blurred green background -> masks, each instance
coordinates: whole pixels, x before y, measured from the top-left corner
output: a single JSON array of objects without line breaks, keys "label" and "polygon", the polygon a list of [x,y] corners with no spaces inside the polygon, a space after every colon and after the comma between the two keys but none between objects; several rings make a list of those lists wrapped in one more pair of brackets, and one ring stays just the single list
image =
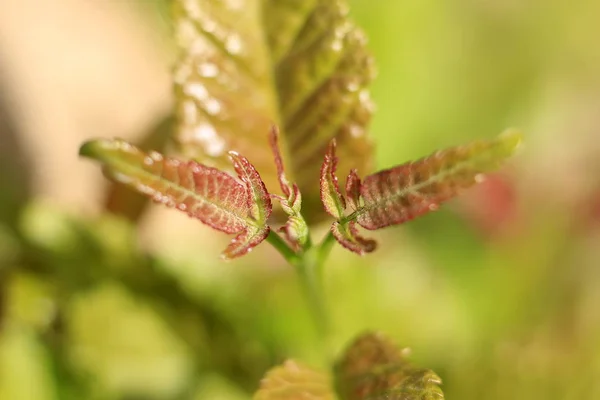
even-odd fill
[{"label": "blurred green background", "polygon": [[[442,378],[448,399],[600,399],[600,97],[599,2],[546,0],[371,1],[351,0],[351,15],[366,30],[380,70],[371,94],[378,106],[371,131],[377,145],[377,166],[388,167],[473,138],[492,137],[510,125],[525,131],[525,149],[505,170],[440,211],[405,225],[376,233],[381,249],[363,259],[336,247],[326,272],[327,293],[335,324],[333,343],[338,351],[360,331],[381,329],[412,351],[414,363],[434,369]],[[318,341],[292,271],[266,244],[242,260],[222,264],[217,255],[228,239],[175,212],[154,205],[137,226],[101,211],[107,186],[96,166],[77,158],[78,145],[88,137],[117,136],[135,140],[166,116],[172,106],[170,67],[173,57],[163,5],[152,1],[66,1],[3,0],[0,28],[0,399],[20,400],[71,399],[249,399],[265,370],[289,357],[323,368]]]}]

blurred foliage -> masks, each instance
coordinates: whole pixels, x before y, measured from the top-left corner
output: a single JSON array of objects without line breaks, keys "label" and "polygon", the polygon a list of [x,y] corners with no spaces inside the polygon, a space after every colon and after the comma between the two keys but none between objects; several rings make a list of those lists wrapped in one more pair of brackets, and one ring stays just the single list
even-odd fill
[{"label": "blurred foliage", "polygon": [[[397,341],[411,346],[415,363],[432,368],[443,379],[445,396],[452,399],[600,399],[600,249],[600,225],[597,212],[599,155],[600,49],[596,44],[600,6],[597,2],[568,3],[557,1],[459,1],[454,3],[351,0],[351,15],[366,32],[380,71],[371,93],[378,106],[371,129],[377,145],[377,163],[384,168],[475,137],[486,137],[512,124],[530,133],[521,160],[502,177],[512,195],[497,204],[489,199],[498,187],[493,184],[439,212],[378,235],[384,251],[363,259],[336,249],[327,272],[327,291],[336,329],[332,344],[339,351],[359,332],[369,329],[385,331]],[[28,151],[15,120],[0,106],[0,295],[1,313],[0,356],[0,399],[249,399],[265,372],[288,356],[321,368],[316,337],[292,274],[265,250],[247,263],[223,264],[205,255],[199,246],[195,259],[178,263],[158,250],[140,248],[135,225],[109,214],[96,217],[80,213],[70,204],[52,204],[38,198],[32,186]],[[502,225],[488,223],[497,215],[503,215]]]},{"label": "blurred foliage", "polygon": [[355,167],[365,172],[371,168],[371,145],[366,129],[371,117],[373,107],[368,88],[374,76],[373,60],[365,45],[365,34],[349,20],[347,2],[343,0],[282,0],[218,2],[187,0],[174,0],[174,23],[180,56],[174,71],[177,126],[174,135],[185,155],[204,163],[231,170],[226,150],[233,150],[249,158],[259,171],[270,193],[278,192],[277,176],[266,134],[274,123],[280,127],[284,163],[292,181],[298,183],[303,199],[303,214],[309,223],[320,222],[324,216],[315,179],[319,172],[322,155],[330,139],[336,138],[342,154],[340,168],[345,171]]}]

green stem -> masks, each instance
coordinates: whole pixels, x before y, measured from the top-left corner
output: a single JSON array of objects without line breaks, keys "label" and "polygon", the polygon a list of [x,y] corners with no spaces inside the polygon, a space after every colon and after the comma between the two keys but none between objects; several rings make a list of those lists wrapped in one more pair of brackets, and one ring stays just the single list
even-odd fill
[{"label": "green stem", "polygon": [[300,260],[300,257],[277,233],[271,230],[266,240],[288,261],[291,265],[296,266]]},{"label": "green stem", "polygon": [[321,264],[325,264],[324,263],[328,257],[331,250],[333,246],[336,241],[331,231],[328,232],[328,233],[322,241],[319,246],[318,251],[318,257]]},{"label": "green stem", "polygon": [[304,296],[308,304],[310,312],[316,328],[323,341],[323,346],[326,354],[329,355],[329,350],[330,322],[325,300],[323,284],[323,267],[335,240],[331,232],[325,237],[321,244],[316,247],[309,245],[303,250],[296,252],[276,233],[271,231],[267,239],[296,270],[298,275]]},{"label": "green stem", "polygon": [[326,342],[329,335],[330,325],[328,312],[327,312],[323,286],[323,264],[319,258],[316,249],[312,249],[305,253],[300,262],[295,266],[307,301],[318,332]]}]

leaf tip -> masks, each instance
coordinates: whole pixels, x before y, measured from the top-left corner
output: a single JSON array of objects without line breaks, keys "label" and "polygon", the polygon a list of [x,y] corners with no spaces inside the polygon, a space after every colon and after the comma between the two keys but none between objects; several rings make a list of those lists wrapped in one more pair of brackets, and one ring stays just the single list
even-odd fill
[{"label": "leaf tip", "polygon": [[509,128],[503,132],[498,136],[498,140],[502,143],[507,152],[512,155],[521,147],[523,140],[523,136],[521,131],[517,129],[513,128]]},{"label": "leaf tip", "polygon": [[98,158],[104,140],[90,140],[85,142],[80,146],[78,154],[81,156],[91,158]]}]

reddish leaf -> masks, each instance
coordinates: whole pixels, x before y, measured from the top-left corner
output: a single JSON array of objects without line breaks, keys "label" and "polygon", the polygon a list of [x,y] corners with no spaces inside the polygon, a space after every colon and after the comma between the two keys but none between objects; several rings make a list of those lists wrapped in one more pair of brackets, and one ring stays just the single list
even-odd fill
[{"label": "reddish leaf", "polygon": [[352,169],[349,174],[347,178],[346,185],[346,193],[348,202],[351,208],[355,211],[359,209],[360,205],[360,190],[362,185],[356,169]]},{"label": "reddish leaf", "polygon": [[231,259],[242,256],[248,253],[268,236],[270,229],[267,225],[263,227],[249,227],[233,239],[225,250],[221,254],[222,258],[227,259]]},{"label": "reddish leaf", "polygon": [[335,138],[333,139],[328,146],[320,172],[320,187],[321,199],[326,211],[332,216],[338,220],[343,218],[346,205],[345,200],[339,189],[339,185],[336,173],[336,169],[338,160],[335,154],[336,144]]},{"label": "reddish leaf", "polygon": [[397,347],[386,337],[380,334],[368,333],[361,336],[350,345],[341,359],[336,365],[336,386],[342,399],[351,400],[437,400],[445,398],[439,386],[441,380],[433,371],[414,367],[406,359],[406,351],[401,350]]},{"label": "reddish leaf", "polygon": [[279,230],[284,233],[286,239],[293,249],[297,251],[304,247],[308,240],[308,227],[301,213],[301,207],[302,199],[299,187],[295,184],[290,184],[285,174],[283,161],[280,150],[279,143],[279,129],[274,125],[271,130],[269,139],[274,157],[279,183],[283,193],[287,197],[275,196],[280,202],[284,211],[288,216],[287,223]]},{"label": "reddish leaf", "polygon": [[282,208],[288,216],[286,223],[278,230],[284,233],[286,239],[293,249],[297,251],[305,246],[309,237],[309,230],[306,222],[301,214],[301,207],[302,199],[300,191],[297,185],[295,183],[291,188],[290,196],[287,199],[280,196],[274,196],[280,201]]},{"label": "reddish leaf", "polygon": [[223,255],[227,258],[237,257],[244,254],[263,240],[270,233],[266,221],[271,211],[270,198],[257,172],[243,156],[231,155],[243,184],[230,175],[219,170],[193,161],[182,161],[164,156],[156,152],[145,153],[136,147],[124,141],[116,140],[96,140],[85,143],[80,150],[80,154],[100,161],[104,164],[103,171],[107,177],[117,182],[124,184],[156,201],[178,209],[220,231],[231,234],[239,234]]},{"label": "reddish leaf", "polygon": [[290,184],[285,175],[283,160],[280,150],[279,141],[279,130],[277,126],[273,125],[271,129],[269,137],[269,141],[274,157],[276,168],[278,178],[280,186],[285,196],[289,198],[292,193],[292,189]]},{"label": "reddish leaf", "polygon": [[246,186],[247,196],[247,202],[251,217],[261,225],[265,225],[272,210],[272,206],[270,196],[259,174],[251,163],[244,157],[234,152],[230,152],[230,157],[233,163],[235,170],[242,181]]},{"label": "reddish leaf", "polygon": [[364,204],[347,219],[355,220],[364,228],[372,230],[404,222],[438,208],[440,204],[457,195],[460,191],[481,181],[483,177],[482,173],[490,171],[498,167],[503,160],[513,154],[521,139],[519,133],[509,132],[491,140],[483,140],[437,152],[426,158],[376,173],[365,178],[360,189],[360,193]]},{"label": "reddish leaf", "polygon": [[348,223],[341,223],[336,221],[332,224],[331,231],[333,235],[340,244],[347,249],[361,255],[374,251],[377,245],[375,241],[370,239],[366,239],[360,236],[353,220]]}]

